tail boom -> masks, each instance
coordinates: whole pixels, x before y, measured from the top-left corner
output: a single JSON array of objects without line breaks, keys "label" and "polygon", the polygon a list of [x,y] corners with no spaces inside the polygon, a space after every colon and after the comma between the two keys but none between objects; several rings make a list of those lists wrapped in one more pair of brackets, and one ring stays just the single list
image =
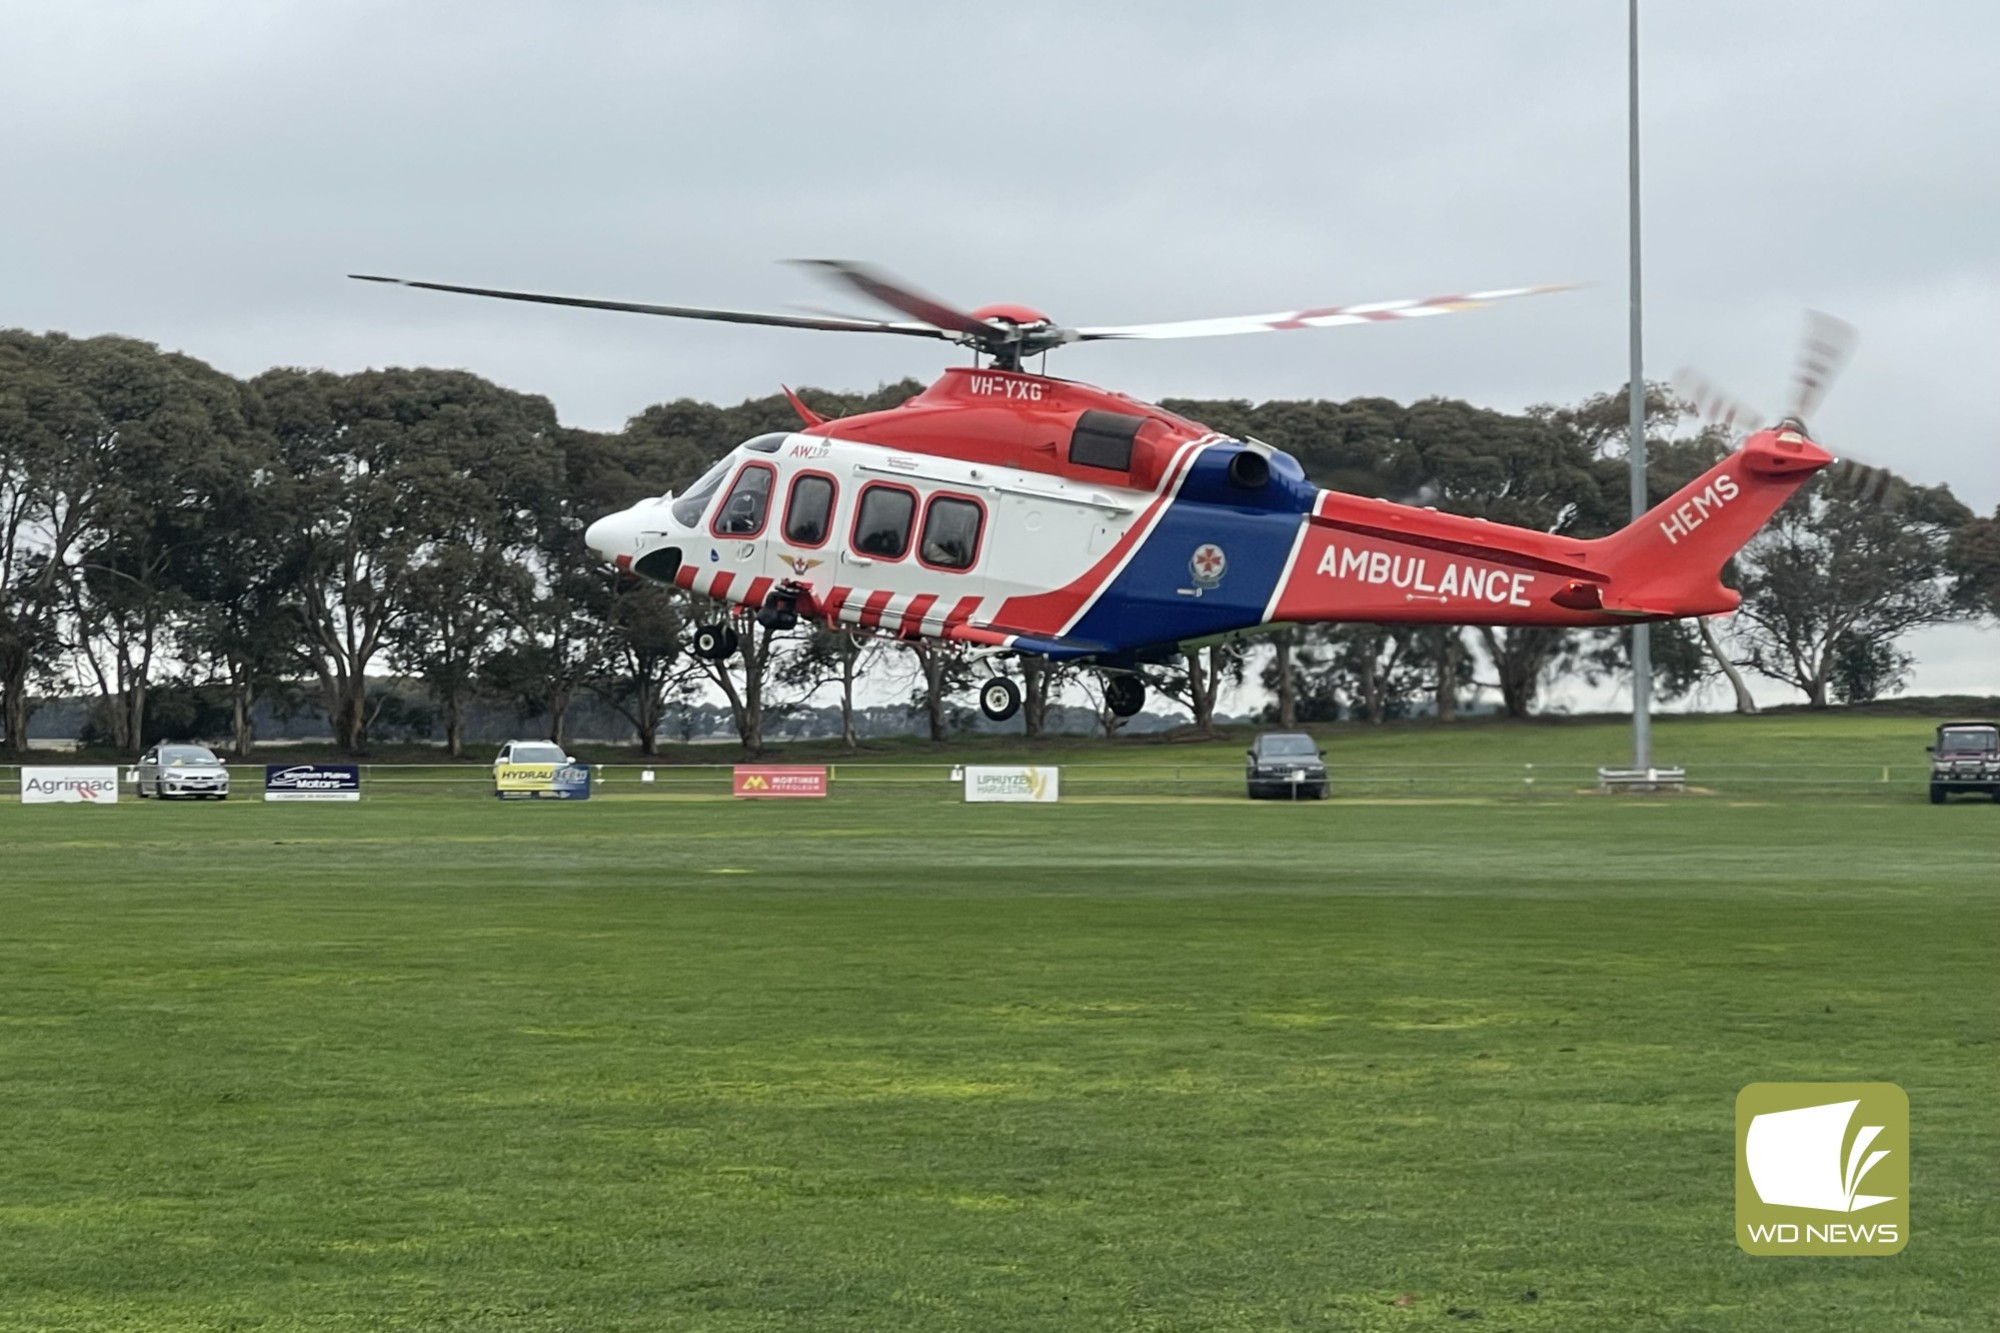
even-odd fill
[{"label": "tail boom", "polygon": [[1752,436],[1741,448],[1625,529],[1601,539],[1583,540],[1322,491],[1301,527],[1290,559],[1267,608],[1266,621],[1301,623],[1326,621],[1565,626],[1597,626],[1720,613],[1735,609],[1741,598],[1719,582],[1722,568],[1795,490],[1833,459],[1790,424]]}]

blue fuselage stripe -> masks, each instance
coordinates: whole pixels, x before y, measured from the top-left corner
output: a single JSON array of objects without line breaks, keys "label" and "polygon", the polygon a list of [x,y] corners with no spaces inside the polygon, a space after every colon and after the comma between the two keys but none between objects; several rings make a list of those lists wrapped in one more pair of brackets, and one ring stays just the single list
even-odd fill
[{"label": "blue fuselage stripe", "polygon": [[[1185,482],[1139,550],[1094,605],[1069,631],[1071,636],[1133,649],[1220,634],[1261,624],[1315,492],[1300,479],[1276,475],[1252,505],[1242,503],[1241,492],[1227,481],[1227,464],[1233,450],[1209,449],[1194,463]],[[1201,578],[1194,564],[1196,552],[1211,546],[1223,553],[1221,578]]]}]

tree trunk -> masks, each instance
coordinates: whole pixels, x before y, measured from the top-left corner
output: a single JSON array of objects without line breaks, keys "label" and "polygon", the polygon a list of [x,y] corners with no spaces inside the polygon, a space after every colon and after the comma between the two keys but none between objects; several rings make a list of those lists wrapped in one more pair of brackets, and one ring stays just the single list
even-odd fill
[{"label": "tree trunk", "polygon": [[1381,679],[1379,655],[1381,636],[1379,631],[1373,631],[1362,645],[1360,667],[1360,684],[1368,721],[1372,724],[1381,724],[1384,720],[1384,691]]},{"label": "tree trunk", "polygon": [[26,666],[8,671],[4,682],[0,682],[0,701],[4,701],[4,725],[7,747],[16,754],[25,754],[27,747],[27,731],[30,712],[26,679]]},{"label": "tree trunk", "polygon": [[568,684],[552,682],[549,698],[548,740],[559,746],[567,747],[567,714],[574,695],[574,687]]},{"label": "tree trunk", "polygon": [[841,700],[840,704],[843,746],[849,753],[858,750],[858,738],[854,718],[854,686],[860,653],[859,644],[850,638],[841,658]]},{"label": "tree trunk", "polygon": [[727,661],[702,664],[706,673],[723,691],[731,709],[732,718],[744,751],[752,757],[762,754],[762,693],[768,659],[771,631],[765,630],[754,621],[746,621],[740,644],[744,680],[740,690]]},{"label": "tree trunk", "polygon": [[1455,722],[1458,682],[1457,677],[1463,651],[1460,628],[1456,626],[1439,626],[1440,641],[1437,662],[1438,677],[1435,698],[1436,715],[1441,723]]},{"label": "tree trunk", "polygon": [[1206,685],[1207,676],[1200,649],[1183,650],[1188,686],[1188,701],[1194,728],[1200,735],[1213,735],[1213,722],[1210,704],[1211,696]]},{"label": "tree trunk", "polygon": [[1508,716],[1516,719],[1529,717],[1537,691],[1542,668],[1549,659],[1548,643],[1542,636],[1559,636],[1563,631],[1515,627],[1504,644],[1492,626],[1481,626],[1480,632],[1495,666],[1504,709]]},{"label": "tree trunk", "polygon": [[1274,636],[1277,698],[1277,722],[1283,729],[1294,729],[1297,725],[1296,683],[1294,669],[1294,648],[1295,630],[1288,628]]},{"label": "tree trunk", "polygon": [[245,673],[232,670],[231,689],[232,713],[232,751],[238,759],[247,759],[251,755],[254,743],[254,696]]},{"label": "tree trunk", "polygon": [[1024,655],[1020,658],[1023,678],[1023,698],[1022,707],[1026,737],[1033,739],[1042,737],[1045,732],[1049,693],[1054,674],[1047,659],[1031,655]]},{"label": "tree trunk", "polygon": [[338,734],[340,746],[344,753],[355,755],[365,752],[367,743],[367,714],[365,694],[365,678],[358,677],[345,683],[340,705],[341,712],[340,727]]},{"label": "tree trunk", "polygon": [[1741,673],[1722,651],[1708,617],[1699,617],[1696,622],[1705,646],[1722,671],[1729,682],[1735,698],[1735,711],[1742,715],[1756,715],[1760,710]]},{"label": "tree trunk", "polygon": [[912,645],[925,679],[925,709],[930,741],[938,745],[949,739],[948,717],[944,695],[944,681],[948,664],[941,649],[932,643],[920,641]]},{"label": "tree trunk", "polygon": [[444,705],[446,728],[446,748],[448,756],[455,759],[463,756],[464,714],[463,698],[456,688],[445,691]]}]

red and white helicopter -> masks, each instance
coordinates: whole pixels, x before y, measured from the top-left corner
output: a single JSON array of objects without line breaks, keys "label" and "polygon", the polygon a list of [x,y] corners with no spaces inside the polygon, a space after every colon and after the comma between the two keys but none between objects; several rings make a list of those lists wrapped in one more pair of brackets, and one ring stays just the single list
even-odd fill
[{"label": "red and white helicopter", "polygon": [[[1828,376],[1802,377],[1794,411],[1622,531],[1589,541],[1314,487],[1294,458],[1253,439],[1237,439],[1120,393],[1025,371],[1026,359],[1074,342],[1195,337],[1334,327],[1433,316],[1559,288],[1534,287],[1176,323],[1070,328],[1017,304],[962,311],[866,264],[809,260],[820,273],[908,317],[902,320],[759,313],[586,299],[359,275],[358,279],[510,300],[717,321],[944,339],[972,349],[974,357],[898,408],[827,421],[790,394],[802,428],[745,441],[684,493],[651,499],[590,524],[586,544],[618,568],[702,594],[782,630],[800,618],[964,645],[984,659],[1026,653],[1103,668],[1108,708],[1128,717],[1144,705],[1143,665],[1163,661],[1183,645],[1280,624],[1344,621],[1599,627],[1732,611],[1741,599],[1718,579],[1724,564],[1801,484],[1835,460],[1808,437],[1801,418]],[[997,722],[1020,708],[1019,686],[997,673],[980,690],[981,711]],[[716,660],[734,653],[739,639],[725,620],[697,628],[695,652]]]}]

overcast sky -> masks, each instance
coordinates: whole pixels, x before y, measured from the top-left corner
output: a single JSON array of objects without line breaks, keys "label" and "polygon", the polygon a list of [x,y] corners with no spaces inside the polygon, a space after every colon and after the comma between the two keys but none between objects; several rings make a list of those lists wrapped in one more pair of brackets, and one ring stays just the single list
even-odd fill
[{"label": "overcast sky", "polygon": [[[1546,281],[1596,285],[1446,320],[1219,340],[1066,349],[1050,369],[1149,396],[1455,396],[1506,409],[1618,387],[1626,371],[1624,5],[1611,0],[1534,3],[872,4],[113,4],[0,2],[0,180],[0,324],[142,337],[244,375],[271,366],[457,365],[552,399],[566,422],[610,429],[651,402],[684,395],[729,402],[788,383],[850,388],[934,372],[959,354],[938,344],[523,307],[346,282],[350,270],[626,299],[767,309],[841,300],[775,260],[806,255],[873,259],[964,305],[1019,300],[1070,324],[1199,317]],[[1826,308],[1861,327],[1860,350],[1813,426],[1826,442],[1953,488],[1983,512],[2000,503],[2000,459],[1985,403],[2000,359],[1999,5],[1652,1],[1643,20],[1647,368],[1656,377],[1692,363],[1757,405],[1781,406],[1803,308]],[[2000,688],[2000,636],[1958,630],[1921,639],[1920,689]]]}]

